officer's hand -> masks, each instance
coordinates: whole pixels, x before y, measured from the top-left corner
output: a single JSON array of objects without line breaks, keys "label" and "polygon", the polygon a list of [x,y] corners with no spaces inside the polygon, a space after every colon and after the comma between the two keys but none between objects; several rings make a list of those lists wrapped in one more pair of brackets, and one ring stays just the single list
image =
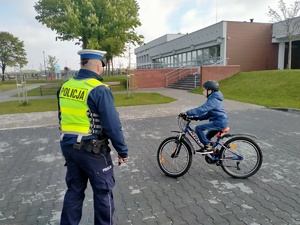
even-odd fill
[{"label": "officer's hand", "polygon": [[123,158],[119,156],[118,157],[118,165],[120,165],[127,162],[127,158]]}]

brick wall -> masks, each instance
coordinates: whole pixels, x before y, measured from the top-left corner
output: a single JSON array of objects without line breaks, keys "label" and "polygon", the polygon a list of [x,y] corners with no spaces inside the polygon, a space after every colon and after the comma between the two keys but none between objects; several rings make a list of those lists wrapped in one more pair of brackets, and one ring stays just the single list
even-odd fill
[{"label": "brick wall", "polygon": [[156,88],[165,87],[166,82],[165,75],[168,72],[172,71],[172,69],[152,69],[146,70],[148,69],[144,69],[140,70],[134,70],[133,73],[135,77],[135,86],[138,88]]},{"label": "brick wall", "polygon": [[[171,72],[172,72],[172,74],[176,73],[177,71],[174,71],[174,67],[170,69],[138,69],[133,71],[135,83],[135,87],[138,88],[156,88],[165,87],[166,85],[166,77],[165,75]],[[190,73],[194,73],[198,71],[198,69],[183,68],[183,69],[178,70],[178,74],[179,73],[181,73],[181,77],[183,77],[189,74]],[[176,79],[172,81],[172,82],[176,81]]]},{"label": "brick wall", "polygon": [[232,76],[237,73],[240,72],[240,66],[238,65],[233,65],[229,66],[202,66],[201,69],[201,73],[200,84],[202,85],[205,81],[210,80],[214,80],[219,81],[227,78]]},{"label": "brick wall", "polygon": [[268,70],[274,70],[278,68],[277,62],[278,54],[278,44],[272,44],[271,40],[272,38],[272,24],[268,23],[260,23],[238,22],[228,22],[227,24],[226,53],[226,57],[230,59],[227,61],[227,65],[240,65],[241,71],[245,72],[249,71]]},{"label": "brick wall", "polygon": [[[165,75],[170,72],[175,70],[173,69],[144,69],[138,70],[138,69],[133,71],[134,77],[134,83],[135,88],[139,89],[146,88],[161,88],[166,86],[166,79]],[[207,80],[213,80],[211,79],[218,81],[225,79],[239,72],[240,72],[240,66],[236,65],[231,65],[233,66],[202,66],[201,69],[201,75],[200,84],[204,83]],[[196,71],[192,71],[193,73],[197,72],[197,69],[194,70]],[[184,73],[185,76],[189,73]]]}]

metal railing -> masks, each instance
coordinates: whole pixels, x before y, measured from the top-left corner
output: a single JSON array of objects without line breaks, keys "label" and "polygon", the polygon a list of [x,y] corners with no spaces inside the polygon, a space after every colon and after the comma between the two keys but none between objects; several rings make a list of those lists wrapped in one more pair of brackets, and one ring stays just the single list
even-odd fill
[{"label": "metal railing", "polygon": [[197,71],[200,69],[197,67],[186,67],[188,68],[180,67],[182,68],[177,68],[165,74],[166,84],[166,86],[175,82],[181,79],[189,74],[195,74],[194,70],[195,71]]},{"label": "metal railing", "polygon": [[229,58],[225,58],[225,59],[220,60],[212,64],[210,64],[210,66],[217,65],[222,65],[220,64],[226,60],[225,66],[226,64],[227,66],[227,60],[228,62]]},{"label": "metal railing", "polygon": [[194,76],[194,87],[196,90],[197,86],[197,76],[198,74],[200,79],[200,74],[199,73],[195,73],[193,74]]}]

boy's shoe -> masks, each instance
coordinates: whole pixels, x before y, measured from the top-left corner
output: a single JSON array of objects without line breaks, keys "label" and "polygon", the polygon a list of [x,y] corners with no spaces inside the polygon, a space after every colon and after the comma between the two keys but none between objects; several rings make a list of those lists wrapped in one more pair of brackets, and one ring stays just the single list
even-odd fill
[{"label": "boy's shoe", "polygon": [[205,147],[198,150],[196,150],[196,152],[201,153],[212,153],[213,151],[213,146],[209,144],[205,146]]}]

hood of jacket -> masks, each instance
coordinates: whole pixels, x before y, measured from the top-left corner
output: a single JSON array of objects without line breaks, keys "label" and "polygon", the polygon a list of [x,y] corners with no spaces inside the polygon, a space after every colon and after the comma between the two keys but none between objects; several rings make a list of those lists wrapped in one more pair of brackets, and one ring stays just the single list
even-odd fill
[{"label": "hood of jacket", "polygon": [[223,94],[220,92],[219,91],[211,93],[208,97],[208,99],[212,98],[216,98],[217,100],[222,101],[224,100]]}]

